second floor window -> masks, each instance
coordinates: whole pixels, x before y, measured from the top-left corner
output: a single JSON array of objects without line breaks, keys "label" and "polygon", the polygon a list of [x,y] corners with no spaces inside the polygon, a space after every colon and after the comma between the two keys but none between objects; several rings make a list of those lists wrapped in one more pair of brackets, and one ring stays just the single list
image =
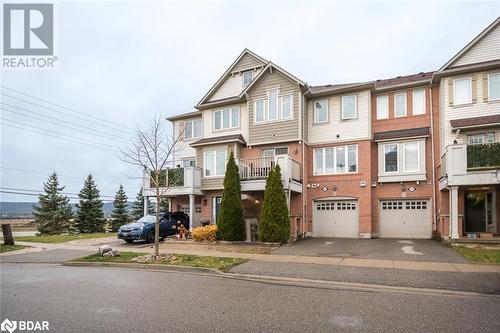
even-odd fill
[{"label": "second floor window", "polygon": [[197,138],[201,137],[202,127],[202,123],[201,119],[197,119],[195,120],[190,120],[185,122],[184,125],[184,138],[187,139]]},{"label": "second floor window", "polygon": [[314,102],[314,123],[320,123],[327,122],[328,120],[328,101],[326,100],[320,100],[322,101],[318,101]]},{"label": "second floor window", "polygon": [[351,95],[349,96],[342,96],[342,119],[353,119],[357,117],[357,100],[356,95]]},{"label": "second floor window", "polygon": [[281,118],[283,119],[287,119],[292,118],[292,100],[293,96],[291,95],[286,95],[288,96],[283,96],[281,99]]},{"label": "second floor window", "polygon": [[272,90],[268,91],[268,120],[272,121],[273,120],[277,120],[278,118],[278,90]]},{"label": "second floor window", "polygon": [[475,144],[494,143],[495,141],[495,133],[493,132],[486,132],[488,133],[484,133],[472,134],[467,136],[467,142],[472,145]]},{"label": "second floor window", "polygon": [[204,151],[204,175],[207,177],[219,176],[223,176],[225,172],[226,162],[226,150],[213,150],[209,151]]},{"label": "second floor window", "polygon": [[234,128],[238,128],[240,125],[240,111],[239,107],[233,107],[235,108],[230,108],[222,110],[214,111],[214,122],[213,126],[214,130],[218,130]]},{"label": "second floor window", "polygon": [[453,104],[456,105],[467,104],[472,102],[471,77],[467,77],[465,78],[457,79],[453,80]]},{"label": "second floor window", "polygon": [[395,117],[401,117],[406,116],[406,93],[400,93],[395,95],[394,96],[394,109]]},{"label": "second floor window", "polygon": [[331,174],[354,173],[358,171],[357,160],[357,145],[350,145],[348,146],[344,146],[320,148],[314,149],[314,175]]},{"label": "second floor window", "polygon": [[489,74],[488,77],[488,99],[491,100],[500,100],[500,73],[496,73],[494,74]]},{"label": "second floor window", "polygon": [[389,109],[388,96],[378,96],[377,99],[377,106],[376,104],[377,110],[377,119],[387,119],[388,117]]},{"label": "second floor window", "polygon": [[407,173],[416,173],[421,172],[421,161],[424,157],[423,146],[420,141],[406,141],[408,142],[391,143],[383,144],[381,148],[383,148],[383,160],[382,170],[386,173],[392,173],[396,174]]},{"label": "second floor window", "polygon": [[242,73],[243,79],[243,86],[247,87],[246,86],[252,81],[253,77],[253,72],[254,71],[250,70]]},{"label": "second floor window", "polygon": [[425,114],[425,90],[414,90],[413,93],[412,114],[415,115]]}]

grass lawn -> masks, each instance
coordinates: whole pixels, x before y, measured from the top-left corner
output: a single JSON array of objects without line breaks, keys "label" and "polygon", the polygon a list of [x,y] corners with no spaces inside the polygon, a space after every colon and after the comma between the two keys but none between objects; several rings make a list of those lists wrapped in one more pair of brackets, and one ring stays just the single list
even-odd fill
[{"label": "grass lawn", "polygon": [[91,233],[87,234],[71,234],[53,235],[31,236],[25,236],[15,237],[15,241],[35,242],[44,243],[60,243],[74,240],[83,239],[100,238],[117,236],[113,233]]},{"label": "grass lawn", "polygon": [[453,248],[460,254],[466,258],[472,261],[484,263],[493,263],[500,264],[500,249],[493,249],[471,248],[460,246],[458,246]]},{"label": "grass lawn", "polygon": [[6,252],[19,250],[24,248],[27,246],[17,245],[2,245],[4,244],[0,245],[0,253],[2,253]]},{"label": "grass lawn", "polygon": [[[151,264],[163,264],[196,267],[214,268],[226,272],[233,267],[247,261],[247,259],[241,258],[218,257],[177,254],[174,254],[170,260],[166,261],[148,262]],[[121,252],[119,257],[101,257],[97,254],[95,254],[72,260],[78,262],[100,262],[133,263],[132,258],[143,255],[146,253],[126,252]]]}]

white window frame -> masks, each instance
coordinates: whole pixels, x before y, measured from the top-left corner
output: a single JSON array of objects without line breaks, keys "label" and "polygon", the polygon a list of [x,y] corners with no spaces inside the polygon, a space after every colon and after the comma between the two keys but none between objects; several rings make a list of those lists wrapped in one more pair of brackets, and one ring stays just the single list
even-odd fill
[{"label": "white window frame", "polygon": [[[396,174],[400,172],[399,168],[400,158],[400,148],[398,143],[388,143],[383,145],[383,172],[386,174]],[[387,171],[386,168],[386,147],[389,146],[393,146],[395,145],[397,150],[396,152],[397,158],[396,164],[397,168],[395,171]]]},{"label": "white window frame", "polygon": [[[266,122],[266,104],[267,104],[265,99],[261,99],[254,101],[254,123],[261,123]],[[263,103],[262,110],[262,120],[257,120],[257,103],[258,103],[261,102]]]},{"label": "white window frame", "polygon": [[[351,145],[328,147],[315,148],[313,151],[313,174],[316,176],[327,175],[331,175],[338,174],[336,175],[347,174],[355,174],[359,172],[359,146],[356,144],[351,144]],[[356,148],[356,171],[349,171],[348,147],[355,146]],[[344,148],[344,159],[345,161],[344,172],[337,172],[337,148]],[[333,159],[334,157],[333,164],[333,168],[334,172],[330,172],[326,173],[326,149],[331,149],[334,148]],[[316,164],[316,155],[317,151],[322,151],[322,164],[320,172],[316,172],[318,168]]]},{"label": "white window frame", "polygon": [[[187,167],[186,165],[184,165],[185,162],[189,162],[193,161],[194,162],[192,166],[196,166],[196,157],[194,156],[189,156],[191,157],[187,157],[181,158],[181,163],[182,161],[181,166],[184,167],[182,168]],[[187,165],[189,166],[188,167],[191,167],[191,165]]]},{"label": "white window frame", "polygon": [[[382,119],[388,119],[389,117],[389,97],[388,95],[385,95],[381,96],[377,96],[376,106],[377,108],[377,120]],[[387,108],[383,111],[385,112],[383,116],[381,116],[380,109],[379,100],[383,100],[381,99],[385,99],[386,107]]]},{"label": "white window frame", "polygon": [[[313,116],[314,124],[317,124],[328,123],[329,119],[329,106],[328,99],[324,99],[320,100],[317,100],[313,102]],[[318,121],[316,118],[316,103],[320,103],[318,102],[325,102],[326,108],[326,119],[323,121]]]},{"label": "white window frame", "polygon": [[[204,151],[203,162],[203,176],[206,178],[211,178],[224,177],[226,169],[227,159],[227,149],[216,149],[214,150],[210,150]],[[206,159],[207,153],[214,153],[213,165],[212,166],[215,174],[217,171],[217,152],[221,152],[222,150],[224,153],[224,170],[222,174],[206,175],[207,166]]]},{"label": "white window frame", "polygon": [[[490,131],[488,132],[472,133],[467,135],[467,143],[468,145],[483,144],[494,143],[496,139],[494,131]],[[470,138],[473,137],[478,137],[481,136],[483,142],[481,143],[470,143]],[[487,134],[493,134],[493,142],[487,142]]]},{"label": "white window frame", "polygon": [[[275,121],[279,120],[280,112],[280,108],[279,110],[280,105],[279,96],[279,89],[271,89],[267,91],[267,121]],[[270,97],[270,93],[272,93],[273,91],[276,95],[276,104],[275,102],[276,108],[276,118],[271,119],[270,116],[270,104],[271,106]]]},{"label": "white window frame", "polygon": [[[415,89],[417,90],[413,90],[412,97],[412,115],[421,115],[426,114],[426,90],[424,89]],[[422,112],[418,113],[415,112],[416,109],[415,104],[415,97],[416,93],[422,93],[423,95],[423,108]]]},{"label": "white window frame", "polygon": [[[470,77],[465,77],[454,79],[453,80],[453,105],[456,106],[463,105],[467,105],[472,103],[472,77],[468,76]],[[461,103],[455,103],[457,95],[456,90],[456,83],[457,81],[461,81],[463,80],[468,80],[469,82],[469,96],[468,101]]]},{"label": "white window frame", "polygon": [[[191,119],[193,120],[188,120],[184,121],[183,125],[184,127],[184,136],[183,134],[184,140],[189,140],[198,138],[202,137],[202,133],[203,129],[202,124],[202,119]],[[195,136],[194,123],[196,122],[200,122],[200,134],[199,136]],[[186,136],[187,130],[186,132],[187,125],[185,124],[190,123],[191,123],[191,135],[188,139]]]},{"label": "white window frame", "polygon": [[[342,96],[341,100],[342,108],[341,112],[342,120],[356,119],[357,117],[357,95],[355,94],[351,95],[346,95]],[[345,104],[343,99],[348,97],[354,97],[354,116],[350,117],[346,117],[344,114],[344,108]]]},{"label": "white window frame", "polygon": [[[228,107],[230,108],[221,109],[213,112],[213,131],[221,131],[240,128],[241,114],[241,112],[240,107]],[[233,109],[237,109],[238,118],[238,122],[237,126],[233,127],[232,124],[232,111]],[[226,110],[230,111],[229,112],[229,127],[225,128],[224,129],[223,112]],[[216,121],[215,121],[217,112],[221,114],[220,119],[220,128],[216,130]]]},{"label": "white window frame", "polygon": [[[409,141],[407,142],[403,142],[402,145],[402,153],[403,159],[402,157],[403,167],[403,172],[406,173],[411,173],[420,172],[420,142],[418,141]],[[406,154],[405,156],[406,150],[406,145],[409,144],[416,144],[417,146],[417,169],[415,170],[407,170],[406,167]]]},{"label": "white window frame", "polygon": [[500,76],[500,72],[496,72],[498,73],[492,73],[488,74],[488,101],[496,101],[500,100],[500,94],[498,98],[492,99],[491,96],[491,86],[490,81],[491,83],[490,77],[494,75],[496,75]]},{"label": "white window frame", "polygon": [[[393,100],[394,108],[394,117],[396,118],[403,117],[407,116],[407,99],[406,92],[400,92],[402,93],[398,93],[394,94],[394,102]],[[397,109],[397,96],[402,96],[400,95],[404,96],[404,114],[402,115],[398,115],[396,111]]]},{"label": "white window frame", "polygon": [[[253,70],[247,70],[242,72],[242,86],[245,87],[249,85],[253,79]],[[250,81],[247,83],[245,83],[245,74],[249,74],[248,73],[250,74]]]},{"label": "white window frame", "polygon": [[[281,103],[280,117],[284,120],[293,119],[293,94],[288,94],[280,97]],[[290,98],[290,116],[286,117],[284,115],[284,102],[285,98]]]}]

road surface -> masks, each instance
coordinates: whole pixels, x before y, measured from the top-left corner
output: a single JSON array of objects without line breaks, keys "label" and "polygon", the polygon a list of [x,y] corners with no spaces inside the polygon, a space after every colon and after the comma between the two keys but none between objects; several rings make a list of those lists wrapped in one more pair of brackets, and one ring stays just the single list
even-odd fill
[{"label": "road surface", "polygon": [[451,296],[379,291],[336,290],[279,285],[184,273],[123,268],[71,267],[54,264],[26,263],[1,263],[1,319],[50,321],[50,332],[205,332],[213,331],[232,332],[329,332],[337,331],[428,332],[500,332],[500,298],[496,296]]}]

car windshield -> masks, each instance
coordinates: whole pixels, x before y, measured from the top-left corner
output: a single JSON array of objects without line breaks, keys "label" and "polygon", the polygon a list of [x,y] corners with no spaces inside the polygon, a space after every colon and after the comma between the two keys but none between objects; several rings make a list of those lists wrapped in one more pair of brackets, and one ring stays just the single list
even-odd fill
[{"label": "car windshield", "polygon": [[157,218],[153,215],[147,215],[137,220],[136,224],[137,223],[139,223],[146,224],[155,223],[156,219]]}]

